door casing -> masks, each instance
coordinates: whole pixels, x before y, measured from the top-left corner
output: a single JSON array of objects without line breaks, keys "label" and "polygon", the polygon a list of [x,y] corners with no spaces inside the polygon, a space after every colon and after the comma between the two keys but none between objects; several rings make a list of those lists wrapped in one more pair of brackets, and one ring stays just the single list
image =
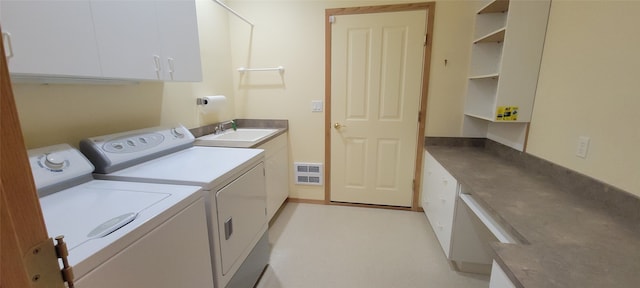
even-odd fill
[{"label": "door casing", "polygon": [[[327,9],[325,12],[325,105],[326,109],[325,116],[325,193],[324,204],[341,205],[375,207],[417,211],[421,209],[419,205],[420,187],[422,171],[422,162],[424,150],[424,140],[426,121],[426,116],[429,82],[429,74],[430,70],[434,20],[435,10],[435,2],[418,3],[343,8]],[[413,199],[411,208],[398,207],[366,204],[348,204],[331,202],[330,192],[331,170],[331,89],[332,85],[331,80],[331,42],[332,32],[330,20],[330,16],[374,13],[408,11],[414,10],[425,10],[427,18],[427,33],[425,41],[423,63],[423,73],[421,93],[416,157],[414,173],[413,195]]]}]

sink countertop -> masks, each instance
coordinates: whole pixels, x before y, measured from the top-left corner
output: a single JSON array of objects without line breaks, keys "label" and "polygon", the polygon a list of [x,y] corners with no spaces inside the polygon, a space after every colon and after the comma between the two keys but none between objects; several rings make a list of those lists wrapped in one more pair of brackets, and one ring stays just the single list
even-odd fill
[{"label": "sink countertop", "polygon": [[565,185],[548,176],[494,154],[483,147],[426,146],[427,150],[467,189],[478,202],[524,244],[514,244],[492,243],[494,258],[502,267],[517,287],[638,287],[640,283],[640,224],[635,216],[627,217],[616,212],[611,204],[568,191]]},{"label": "sink countertop", "polygon": [[[246,128],[269,129],[278,129],[278,131],[272,135],[266,138],[262,139],[249,147],[242,147],[245,148],[255,148],[267,142],[288,131],[288,120],[257,119],[235,119],[238,128]],[[208,135],[214,133],[214,129],[217,125],[217,123],[209,125],[192,129],[190,129],[191,132],[196,138]],[[223,147],[229,147],[228,145]]]}]

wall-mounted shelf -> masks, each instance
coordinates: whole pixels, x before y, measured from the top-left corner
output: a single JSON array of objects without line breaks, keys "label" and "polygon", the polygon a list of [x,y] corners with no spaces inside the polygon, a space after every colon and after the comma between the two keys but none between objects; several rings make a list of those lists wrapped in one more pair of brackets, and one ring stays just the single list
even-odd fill
[{"label": "wall-mounted shelf", "polygon": [[480,9],[477,13],[478,14],[493,13],[500,13],[507,12],[509,7],[509,0],[495,0],[488,3]]},{"label": "wall-mounted shelf", "polygon": [[486,35],[482,37],[481,37],[473,42],[474,44],[483,43],[494,43],[492,42],[499,43],[504,42],[504,40],[506,32],[506,28],[501,28]]},{"label": "wall-mounted shelf", "polygon": [[482,2],[476,16],[475,37],[472,43],[471,63],[465,107],[464,135],[471,137],[486,137],[517,149],[523,149],[527,125],[531,118],[544,40],[546,32],[546,25],[549,13],[550,0],[530,1],[517,1],[494,0]]},{"label": "wall-mounted shelf", "polygon": [[471,76],[470,75],[469,80],[474,80],[489,79],[498,80],[499,76],[499,74],[497,73],[493,74],[489,74],[481,75]]},{"label": "wall-mounted shelf", "polygon": [[236,70],[241,73],[250,72],[254,72],[273,71],[277,71],[282,74],[283,72],[284,74],[285,68],[282,66],[277,66],[279,67],[258,68],[254,68],[240,67]]}]

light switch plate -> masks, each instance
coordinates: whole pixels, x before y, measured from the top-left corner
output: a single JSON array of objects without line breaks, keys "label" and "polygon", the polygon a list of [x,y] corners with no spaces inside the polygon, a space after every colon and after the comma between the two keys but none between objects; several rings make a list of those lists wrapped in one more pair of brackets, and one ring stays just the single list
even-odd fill
[{"label": "light switch plate", "polygon": [[322,112],[323,110],[323,101],[321,100],[312,100],[312,112]]},{"label": "light switch plate", "polygon": [[586,159],[587,154],[590,140],[590,137],[582,136],[581,135],[578,139],[578,145],[576,151],[576,156],[577,156],[581,158]]}]

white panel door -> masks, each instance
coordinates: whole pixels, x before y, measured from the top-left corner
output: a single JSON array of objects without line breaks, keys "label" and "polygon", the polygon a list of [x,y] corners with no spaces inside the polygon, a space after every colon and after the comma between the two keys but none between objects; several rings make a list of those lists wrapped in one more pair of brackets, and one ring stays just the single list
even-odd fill
[{"label": "white panel door", "polygon": [[0,19],[3,30],[3,37],[8,56],[9,71],[13,74],[31,74],[65,76],[99,77],[101,74],[96,41],[93,32],[90,4],[89,0],[60,0],[16,1],[2,0],[0,4]]},{"label": "white panel door", "polygon": [[426,28],[426,11],[394,12],[335,16],[335,21],[332,25],[331,98],[331,201],[412,207],[413,185],[421,88],[424,39]]}]

